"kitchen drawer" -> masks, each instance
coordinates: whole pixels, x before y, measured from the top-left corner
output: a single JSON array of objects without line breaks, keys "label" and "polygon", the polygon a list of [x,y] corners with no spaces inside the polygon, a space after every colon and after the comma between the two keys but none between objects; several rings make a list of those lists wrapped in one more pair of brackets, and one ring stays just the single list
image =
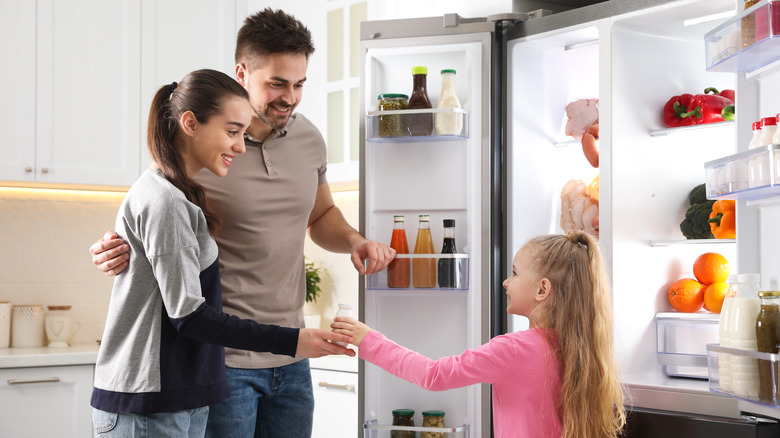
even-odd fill
[{"label": "kitchen drawer", "polygon": [[76,437],[83,438],[92,436],[90,397],[92,392],[94,368],[92,365],[16,368],[0,369],[0,417],[3,437]]},{"label": "kitchen drawer", "polygon": [[355,437],[359,436],[358,415],[358,373],[313,369],[311,371],[315,403],[313,429],[312,438],[332,438]]}]

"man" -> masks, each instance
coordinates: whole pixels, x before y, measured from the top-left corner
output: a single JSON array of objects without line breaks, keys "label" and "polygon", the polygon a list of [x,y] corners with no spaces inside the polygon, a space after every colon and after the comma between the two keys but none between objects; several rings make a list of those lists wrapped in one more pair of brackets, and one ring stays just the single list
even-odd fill
[{"label": "man", "polygon": [[[302,309],[305,297],[303,250],[306,229],[315,243],[329,251],[349,254],[358,272],[366,275],[383,270],[395,255],[395,251],[383,244],[367,240],[348,224],[333,201],[325,175],[327,153],[321,134],[303,115],[292,113],[301,100],[309,57],[314,49],[308,29],[293,17],[281,11],[266,9],[247,18],[237,37],[235,76],[238,82],[246,88],[255,114],[246,136],[247,153],[233,161],[228,177],[215,178],[201,172],[196,179],[206,188],[209,201],[223,220],[222,230],[217,237],[220,255],[224,308],[226,312],[268,324],[303,327]],[[207,436],[305,437],[311,435],[313,407],[312,386],[308,360],[226,349],[226,360],[230,399],[210,408]],[[92,247],[93,262],[109,275],[115,275],[126,267],[128,255],[121,239],[109,233]],[[322,355],[343,352],[338,346],[322,342]]]}]

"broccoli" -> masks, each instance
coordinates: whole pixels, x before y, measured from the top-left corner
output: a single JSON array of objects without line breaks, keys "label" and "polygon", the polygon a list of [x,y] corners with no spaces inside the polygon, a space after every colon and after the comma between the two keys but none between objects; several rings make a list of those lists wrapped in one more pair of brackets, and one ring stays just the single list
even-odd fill
[{"label": "broccoli", "polygon": [[695,187],[691,192],[689,196],[690,205],[692,206],[698,204],[708,202],[706,195],[706,184],[702,184]]},{"label": "broccoli", "polygon": [[[712,206],[715,201],[709,200],[704,202],[693,204],[689,207],[686,213],[685,218],[680,225],[680,229],[683,235],[688,239],[713,239],[714,237],[711,231],[709,223],[709,217],[712,212]],[[693,199],[693,192],[691,197]]]}]

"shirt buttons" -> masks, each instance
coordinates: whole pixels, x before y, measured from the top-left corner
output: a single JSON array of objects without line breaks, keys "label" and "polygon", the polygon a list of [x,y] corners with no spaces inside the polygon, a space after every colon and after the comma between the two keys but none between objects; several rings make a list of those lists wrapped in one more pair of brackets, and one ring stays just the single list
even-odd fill
[{"label": "shirt buttons", "polygon": [[273,165],[272,164],[272,163],[269,159],[267,162],[266,160],[266,165],[269,166]]}]

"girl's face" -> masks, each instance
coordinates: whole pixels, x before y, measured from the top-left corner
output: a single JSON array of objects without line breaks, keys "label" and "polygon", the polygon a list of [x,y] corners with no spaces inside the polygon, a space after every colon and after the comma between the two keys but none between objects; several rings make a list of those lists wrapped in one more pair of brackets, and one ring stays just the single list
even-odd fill
[{"label": "girl's face", "polygon": [[531,312],[537,303],[536,296],[541,287],[541,281],[535,279],[530,258],[529,250],[523,246],[516,254],[513,261],[511,276],[502,283],[507,292],[507,313],[529,317]]},{"label": "girl's face", "polygon": [[223,113],[212,115],[207,122],[202,124],[193,119],[184,123],[192,123],[188,128],[188,133],[192,140],[191,145],[183,154],[189,176],[193,177],[200,169],[205,168],[218,176],[225,176],[232,161],[237,155],[245,152],[244,134],[250,123],[252,116],[252,110],[248,100],[240,97],[227,97],[222,104]]}]

